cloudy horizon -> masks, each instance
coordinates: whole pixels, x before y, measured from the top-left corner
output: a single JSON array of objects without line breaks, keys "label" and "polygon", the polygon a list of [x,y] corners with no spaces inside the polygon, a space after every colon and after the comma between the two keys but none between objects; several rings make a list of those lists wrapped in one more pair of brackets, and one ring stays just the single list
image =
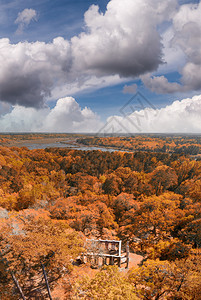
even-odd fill
[{"label": "cloudy horizon", "polygon": [[[66,1],[60,0],[55,4],[51,4],[50,0],[20,1],[0,1],[1,18],[0,55],[1,68],[0,73],[0,132],[97,132],[112,120],[119,120],[112,125],[113,130],[119,132],[118,121],[127,132],[173,132],[201,133],[201,123],[198,118],[201,114],[201,40],[201,1],[185,1],[169,0],[164,2],[145,0],[132,0],[89,1],[84,4],[75,5],[71,0]],[[122,115],[121,110],[131,97],[139,92],[149,101],[142,107],[137,107],[127,116]]]}]

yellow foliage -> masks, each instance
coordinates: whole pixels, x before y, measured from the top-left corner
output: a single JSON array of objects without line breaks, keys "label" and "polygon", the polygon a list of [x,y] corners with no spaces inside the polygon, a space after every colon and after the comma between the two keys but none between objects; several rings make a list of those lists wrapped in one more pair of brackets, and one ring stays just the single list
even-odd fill
[{"label": "yellow foliage", "polygon": [[109,266],[105,267],[95,275],[95,277],[91,279],[86,277],[81,280],[74,285],[74,293],[71,300],[77,300],[79,299],[88,300],[92,299],[97,300],[135,300],[139,299],[135,293],[135,289],[126,279],[119,271],[117,266]]}]

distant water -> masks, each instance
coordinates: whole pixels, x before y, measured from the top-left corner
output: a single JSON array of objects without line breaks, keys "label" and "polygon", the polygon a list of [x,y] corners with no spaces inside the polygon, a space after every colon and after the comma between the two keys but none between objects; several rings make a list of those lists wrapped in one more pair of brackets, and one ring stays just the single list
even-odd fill
[{"label": "distant water", "polygon": [[100,150],[106,152],[106,151],[110,152],[121,151],[121,150],[111,148],[99,147],[82,146],[74,145],[76,144],[60,143],[43,143],[45,144],[39,143],[29,144],[23,143],[23,145],[20,145],[26,147],[31,150],[36,149],[54,148],[64,148],[80,150],[85,151]]}]

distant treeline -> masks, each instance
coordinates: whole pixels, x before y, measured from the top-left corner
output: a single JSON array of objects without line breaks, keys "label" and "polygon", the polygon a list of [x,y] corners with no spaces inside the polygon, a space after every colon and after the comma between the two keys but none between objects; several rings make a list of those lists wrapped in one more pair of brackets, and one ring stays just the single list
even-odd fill
[{"label": "distant treeline", "polygon": [[182,153],[186,155],[194,155],[201,154],[201,136],[169,136],[163,135],[159,136],[141,135],[137,135],[132,137],[93,137],[81,138],[76,141],[85,145],[94,146],[110,147],[124,150],[135,151],[161,152],[164,153]]}]

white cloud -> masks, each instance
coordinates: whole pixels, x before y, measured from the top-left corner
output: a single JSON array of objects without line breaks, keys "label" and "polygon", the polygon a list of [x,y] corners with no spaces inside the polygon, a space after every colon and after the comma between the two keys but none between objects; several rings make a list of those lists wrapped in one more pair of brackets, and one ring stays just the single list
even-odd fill
[{"label": "white cloud", "polygon": [[97,130],[102,124],[98,116],[92,111],[88,108],[81,109],[79,105],[74,98],[70,97],[66,97],[58,100],[55,107],[51,109],[49,108],[38,109],[32,108],[26,108],[22,106],[15,106],[11,112],[6,114],[0,118],[0,131],[3,132],[93,132]]},{"label": "white cloud", "polygon": [[181,48],[177,46],[178,45],[172,43],[173,38],[175,33],[173,27],[170,25],[161,35],[162,40],[161,41],[163,45],[163,58],[165,62],[165,64],[160,65],[156,72],[153,73],[156,74],[165,74],[177,71],[178,72],[181,70],[184,65],[186,61],[185,59],[185,55]]},{"label": "white cloud", "polygon": [[11,44],[8,39],[0,39],[0,100],[15,105],[19,105],[29,107],[43,107],[45,100],[50,96],[52,88],[56,85],[60,86],[65,83],[68,79],[69,74],[67,70],[70,68],[71,62],[70,47],[69,42],[60,37],[58,37],[48,44],[41,42],[30,43],[26,42],[15,44]]},{"label": "white cloud", "polygon": [[198,75],[201,74],[201,21],[201,3],[197,4],[191,4],[182,5],[175,15],[173,19],[173,25],[174,35],[172,41],[172,47],[176,47],[180,49],[184,53],[186,61],[180,72],[182,76],[181,78],[181,82],[184,87],[184,90],[201,90],[201,77]]},{"label": "white cloud", "polygon": [[47,116],[45,120],[44,124],[41,131],[60,132],[92,132],[98,129],[101,124],[98,116],[88,108],[81,109],[78,103],[71,97],[65,97],[67,98],[62,98],[58,100],[56,105],[50,112]]},{"label": "white cloud", "polygon": [[163,76],[153,77],[149,77],[149,75],[143,75],[141,77],[146,87],[159,94],[192,91],[201,91],[201,77],[197,74],[201,74],[201,17],[201,3],[195,4],[189,3],[191,4],[181,5],[172,17],[173,24],[167,28],[167,29],[162,35],[162,42],[164,46],[164,59],[167,63],[165,65],[161,65],[158,70],[157,75],[162,73],[173,72],[179,72],[181,75],[180,84],[170,82]]},{"label": "white cloud", "polygon": [[[61,37],[55,38],[51,43],[37,42],[20,42],[12,45],[8,39],[0,39],[0,100],[8,105],[3,104],[0,108],[3,114],[0,121],[1,128],[9,130],[37,131],[41,130],[46,131],[54,130],[61,131],[67,131],[84,130],[88,131],[97,125],[95,115],[88,109],[82,110],[76,102],[70,100],[66,101],[60,99],[52,110],[46,107],[46,103],[49,99],[53,100],[85,90],[97,89],[109,85],[125,82],[126,77],[130,81],[135,77],[140,76],[147,87],[151,90],[158,93],[175,93],[180,91],[197,90],[201,89],[201,36],[201,2],[197,5],[190,4],[177,7],[177,0],[158,1],[144,0],[110,0],[104,13],[100,12],[98,6],[92,5],[85,14],[85,29],[81,34],[68,41]],[[158,111],[158,117],[156,121],[155,112],[148,108],[141,112],[152,117],[148,120],[140,118],[144,131],[161,131],[168,131],[166,120],[171,122],[171,131],[180,131],[184,129],[183,115],[195,125],[187,125],[186,129],[198,130],[197,114],[194,121],[190,119],[195,112],[187,114],[187,106],[194,111],[192,102],[199,102],[191,99],[187,105],[187,100],[178,103]],[[22,30],[37,18],[37,13],[32,9],[26,9],[18,15],[16,22],[19,26],[18,30]],[[181,84],[174,82],[169,82],[165,76],[150,76],[150,72],[156,71],[160,66],[160,70],[175,70],[181,72]],[[124,86],[124,92],[134,92],[136,85]],[[176,106],[180,107],[184,113],[177,112],[177,116],[172,110]],[[161,24],[168,27],[165,32],[161,30]],[[9,112],[9,105],[15,106],[12,112]],[[177,122],[180,115],[181,123]],[[167,65],[162,63],[167,59]],[[163,114],[163,119],[158,118]]]},{"label": "white cloud", "polygon": [[137,0],[128,0],[124,1],[120,0],[111,0],[108,4],[105,14],[100,13],[98,6],[92,5],[89,10],[85,13],[85,20],[87,31],[82,33],[77,37],[72,37],[72,49],[75,60],[75,66],[77,69],[81,68],[87,70],[90,75],[91,71],[101,75],[107,75],[118,74],[123,77],[132,76],[137,76],[146,72],[156,70],[159,65],[162,61],[162,47],[159,34],[157,30],[157,25],[170,17],[175,7],[176,1],[170,0],[161,3],[161,1]]},{"label": "white cloud", "polygon": [[133,85],[125,85],[123,88],[123,93],[134,94],[136,93],[137,89],[137,85],[135,84],[131,84]]},{"label": "white cloud", "polygon": [[[31,43],[25,42],[21,42],[17,44],[11,44],[8,39],[0,39],[0,100],[15,105],[21,105],[27,107],[42,107],[46,101],[54,96],[55,98],[62,97],[81,90],[91,88],[98,88],[118,82],[124,82],[126,78],[132,78],[139,75],[156,70],[162,61],[162,46],[161,39],[158,29],[160,23],[171,18],[176,6],[176,0],[168,0],[164,2],[157,0],[153,1],[147,0],[111,0],[108,4],[105,14],[99,12],[98,6],[92,5],[85,14],[85,31],[68,41],[60,37],[55,38],[52,43],[35,42]],[[22,30],[26,26],[37,17],[37,13],[32,9],[26,9],[18,15],[16,22]]]},{"label": "white cloud", "polygon": [[184,133],[188,132],[197,133],[201,133],[201,121],[200,117],[201,113],[201,95],[188,98],[181,101],[175,101],[170,105],[160,109],[152,109],[151,107],[132,112],[132,113],[125,116],[112,116],[107,119],[107,123],[105,126],[100,120],[99,116],[90,109],[86,107],[82,109],[73,97],[62,98],[58,100],[54,108],[42,108],[44,109],[27,108],[20,106],[15,106],[12,111],[0,117],[0,131],[3,132],[83,132],[90,132],[94,133],[99,132],[105,133],[110,132],[115,133],[137,133],[141,132],[154,133]]},{"label": "white cloud", "polygon": [[64,95],[69,96],[73,94],[78,94],[82,92],[91,91],[103,88],[109,86],[116,85],[121,83],[127,81],[127,79],[123,79],[118,76],[120,75],[114,75],[112,76],[106,76],[100,77],[94,76],[90,76],[82,78],[78,78],[72,81],[72,83],[63,85],[64,86],[55,86],[53,89],[49,98],[50,100],[63,97]]},{"label": "white cloud", "polygon": [[175,82],[168,82],[167,78],[163,76],[150,76],[150,74],[145,74],[147,75],[143,75],[140,77],[143,82],[145,86],[153,92],[160,94],[166,94],[179,92],[183,90],[183,86]]},{"label": "white cloud", "polygon": [[174,93],[178,91],[201,91],[201,77],[197,74],[201,74],[201,17],[201,3],[195,4],[190,3],[180,6],[180,7],[173,17],[173,26],[167,29],[163,36],[163,43],[165,47],[164,52],[168,65],[164,67],[159,68],[159,72],[164,71],[164,68],[169,69],[169,71],[178,71],[181,75],[181,84],[173,83],[168,82],[164,76],[150,78],[147,76],[142,77],[144,84],[153,91],[160,93]]},{"label": "white cloud", "polygon": [[20,34],[22,33],[25,27],[29,25],[31,21],[36,21],[37,19],[37,12],[33,9],[29,9],[27,8],[22,11],[23,12],[18,13],[18,16],[16,20],[15,21],[16,25],[17,23],[18,25],[17,33]]},{"label": "white cloud", "polygon": [[136,111],[124,117],[122,116],[112,116],[108,118],[107,123],[103,130],[104,133],[111,131],[112,127],[113,132],[122,133],[134,133],[138,132],[155,133],[186,133],[190,132],[195,133],[201,133],[201,95],[192,98],[188,98],[181,101],[175,101],[170,105],[160,109],[155,109],[147,108]]}]

